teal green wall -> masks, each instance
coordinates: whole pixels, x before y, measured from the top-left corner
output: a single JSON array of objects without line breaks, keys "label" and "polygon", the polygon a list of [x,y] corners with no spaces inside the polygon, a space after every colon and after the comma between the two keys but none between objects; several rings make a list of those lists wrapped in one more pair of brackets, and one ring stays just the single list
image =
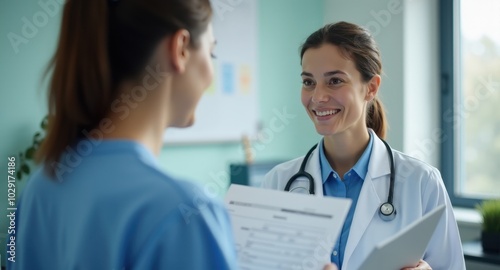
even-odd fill
[{"label": "teal green wall", "polygon": [[[19,50],[16,54],[8,38],[10,32],[20,35],[24,24],[21,18],[26,17],[31,21],[34,14],[42,10],[36,1],[14,1],[0,0],[0,120],[0,234],[0,249],[4,266],[5,258],[5,237],[7,230],[6,214],[7,216],[7,157],[15,154],[30,144],[34,133],[39,129],[39,123],[46,113],[45,92],[41,82],[43,71],[54,50],[56,44],[60,22],[60,12],[52,17],[48,16],[47,24],[37,27],[38,31],[32,38],[28,39],[28,43],[19,45]],[[17,181],[17,195],[27,180]]]},{"label": "teal green wall", "polygon": [[[283,130],[272,135],[262,149],[256,151],[256,160],[289,159],[303,154],[318,138],[300,103],[300,70],[298,54],[298,47],[308,34],[323,24],[324,0],[259,0],[259,99],[260,115],[264,129],[275,115],[274,111],[286,109],[287,113],[296,115]],[[0,137],[0,185],[0,251],[4,260],[7,205],[7,157],[16,153],[30,144],[34,133],[39,129],[39,123],[46,112],[45,97],[46,87],[41,84],[41,75],[55,48],[60,24],[60,10],[53,17],[48,16],[47,23],[38,27],[38,32],[24,44],[19,45],[19,53],[15,53],[8,39],[8,33],[12,32],[21,35],[24,15],[32,22],[33,15],[43,10],[36,0],[12,1],[0,0],[0,19]],[[175,175],[200,183],[206,187],[216,179],[224,179],[230,163],[244,161],[241,145],[236,143],[182,146],[173,146],[165,147],[160,156],[160,162],[165,169]],[[17,183],[19,192],[26,180]],[[216,190],[219,195],[224,195],[224,188]]]}]

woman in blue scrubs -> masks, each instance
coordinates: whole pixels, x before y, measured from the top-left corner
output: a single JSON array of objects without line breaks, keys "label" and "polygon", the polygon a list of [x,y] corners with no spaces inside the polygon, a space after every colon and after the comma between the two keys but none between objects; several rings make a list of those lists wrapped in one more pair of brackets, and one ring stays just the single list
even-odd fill
[{"label": "woman in blue scrubs", "polygon": [[196,106],[204,90],[210,85],[213,74],[211,56],[215,43],[211,27],[212,9],[208,0],[146,0],[96,1],[70,0],[64,4],[60,35],[56,51],[50,66],[51,79],[49,89],[49,123],[46,137],[38,153],[41,169],[32,176],[19,200],[15,238],[15,262],[9,262],[8,269],[116,269],[236,269],[236,256],[228,216],[221,204],[209,198],[196,185],[175,179],[161,170],[157,158],[161,150],[164,130],[169,127],[187,127],[193,124]]}]

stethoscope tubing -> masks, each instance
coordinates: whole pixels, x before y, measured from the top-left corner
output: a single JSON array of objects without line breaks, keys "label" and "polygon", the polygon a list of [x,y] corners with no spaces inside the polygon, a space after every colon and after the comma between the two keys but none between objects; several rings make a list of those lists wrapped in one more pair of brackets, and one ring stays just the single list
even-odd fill
[{"label": "stethoscope tubing", "polygon": [[[382,141],[386,147],[389,156],[390,166],[390,180],[388,197],[387,201],[380,206],[379,211],[380,215],[383,220],[393,220],[395,216],[396,211],[393,205],[393,200],[395,177],[395,167],[393,153],[391,148],[389,144],[383,139]],[[292,185],[294,181],[300,177],[305,177],[309,182],[309,194],[315,194],[315,184],[314,179],[305,169],[308,161],[313,152],[317,147],[318,144],[315,144],[307,153],[304,158],[300,166],[299,171],[290,178],[287,183],[284,190],[289,192]],[[386,212],[383,210],[389,206],[390,211]]]}]

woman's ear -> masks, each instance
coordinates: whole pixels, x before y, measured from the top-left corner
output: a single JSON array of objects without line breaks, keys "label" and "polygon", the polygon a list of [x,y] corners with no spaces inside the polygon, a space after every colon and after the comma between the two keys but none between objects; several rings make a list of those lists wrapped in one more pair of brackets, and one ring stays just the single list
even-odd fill
[{"label": "woman's ear", "polygon": [[189,60],[190,54],[189,48],[190,42],[190,35],[188,31],[184,29],[180,29],[173,34],[170,39],[167,43],[167,53],[171,60],[172,65],[174,72],[183,73],[185,72],[187,64]]},{"label": "woman's ear", "polygon": [[366,94],[365,100],[368,101],[369,101],[373,100],[378,92],[381,82],[381,76],[377,74],[373,76],[367,84],[367,88],[368,90]]}]

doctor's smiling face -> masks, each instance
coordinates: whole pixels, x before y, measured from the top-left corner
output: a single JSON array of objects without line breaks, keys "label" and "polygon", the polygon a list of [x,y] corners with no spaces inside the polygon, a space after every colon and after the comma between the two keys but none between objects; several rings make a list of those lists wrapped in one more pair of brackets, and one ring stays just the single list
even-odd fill
[{"label": "doctor's smiling face", "polygon": [[305,51],[302,58],[302,89],[301,100],[309,116],[315,125],[317,132],[324,136],[330,136],[345,132],[358,132],[363,131],[366,127],[366,120],[367,104],[372,101],[376,94],[380,83],[380,76],[376,75],[367,82],[364,82],[361,74],[357,69],[356,64],[347,53],[337,46],[329,43],[325,43],[316,48],[310,48]]},{"label": "doctor's smiling face", "polygon": [[380,138],[385,138],[386,122],[383,106],[376,96],[381,82],[382,65],[379,51],[373,38],[367,30],[357,25],[345,22],[339,22],[334,24],[328,24],[314,32],[309,36],[301,47],[302,85],[301,100],[309,116],[315,125],[317,132],[321,135],[330,137],[339,135],[346,138],[354,138],[362,134],[367,134],[367,128],[372,128]]}]

